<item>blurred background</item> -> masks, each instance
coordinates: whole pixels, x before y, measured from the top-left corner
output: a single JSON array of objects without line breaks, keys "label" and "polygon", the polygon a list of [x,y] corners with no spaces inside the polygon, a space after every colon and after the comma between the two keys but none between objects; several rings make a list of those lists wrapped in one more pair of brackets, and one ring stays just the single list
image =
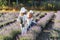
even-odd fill
[{"label": "blurred background", "polygon": [[12,10],[13,9],[20,10],[20,8],[24,6],[25,7],[28,9],[29,9],[42,10],[60,10],[60,0],[0,0],[0,10],[4,9],[7,10]]}]

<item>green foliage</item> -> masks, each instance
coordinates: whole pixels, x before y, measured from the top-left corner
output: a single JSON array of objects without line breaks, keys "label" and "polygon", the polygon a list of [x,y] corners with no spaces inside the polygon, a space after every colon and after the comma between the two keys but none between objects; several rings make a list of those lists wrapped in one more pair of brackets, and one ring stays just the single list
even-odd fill
[{"label": "green foliage", "polygon": [[13,30],[10,35],[11,35],[12,38],[15,38],[17,34],[18,34],[22,31],[16,30],[17,31]]},{"label": "green foliage", "polygon": [[13,6],[16,6],[16,2],[12,2]]},{"label": "green foliage", "polygon": [[3,3],[2,0],[0,0],[0,5],[1,7]]},{"label": "green foliage", "polygon": [[0,0],[0,6],[4,5],[5,7],[7,4],[7,0]]},{"label": "green foliage", "polygon": [[2,16],[1,12],[0,14],[0,18]]},{"label": "green foliage", "polygon": [[0,40],[12,40],[12,38],[7,36],[0,35]]},{"label": "green foliage", "polygon": [[10,37],[4,37],[4,40],[14,40]]},{"label": "green foliage", "polygon": [[4,36],[2,35],[0,35],[0,40],[3,40]]},{"label": "green foliage", "polygon": [[9,36],[6,36],[0,35],[0,40],[15,40],[16,35],[20,33],[22,31],[18,30],[13,30]]},{"label": "green foliage", "polygon": [[[43,0],[43,1],[42,0],[41,1],[39,0],[37,1],[37,0],[19,0],[17,1],[17,0],[16,1],[15,0],[14,1],[10,1],[10,3],[9,3],[9,1],[6,0],[0,0],[0,6],[8,6],[8,4],[10,4],[10,6],[15,7],[18,5],[18,8],[22,6],[20,4],[23,4],[24,6],[31,7],[33,6],[33,10],[34,8],[37,8],[37,9],[43,9],[43,10],[57,10],[60,9],[60,1],[56,1],[56,0],[50,0],[49,2],[48,0]],[[10,3],[11,3],[11,4]],[[20,5],[20,6],[19,6]]]}]

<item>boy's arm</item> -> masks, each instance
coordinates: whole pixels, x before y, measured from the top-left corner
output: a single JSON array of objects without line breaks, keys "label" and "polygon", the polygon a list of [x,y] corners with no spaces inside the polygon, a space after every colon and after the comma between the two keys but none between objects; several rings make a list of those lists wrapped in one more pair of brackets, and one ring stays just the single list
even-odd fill
[{"label": "boy's arm", "polygon": [[23,23],[23,19],[19,16],[18,15],[17,22],[19,22],[21,25]]},{"label": "boy's arm", "polygon": [[34,16],[32,19],[32,22],[36,23],[36,20],[35,22],[36,18]]},{"label": "boy's arm", "polygon": [[20,21],[20,16],[18,16],[17,21]]}]

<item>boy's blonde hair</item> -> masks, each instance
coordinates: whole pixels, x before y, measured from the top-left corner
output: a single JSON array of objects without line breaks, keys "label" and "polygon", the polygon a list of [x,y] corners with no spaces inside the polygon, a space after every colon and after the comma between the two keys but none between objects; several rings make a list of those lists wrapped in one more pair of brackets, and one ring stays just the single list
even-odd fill
[{"label": "boy's blonde hair", "polygon": [[28,19],[29,18],[33,17],[33,14],[29,12],[27,14]]}]

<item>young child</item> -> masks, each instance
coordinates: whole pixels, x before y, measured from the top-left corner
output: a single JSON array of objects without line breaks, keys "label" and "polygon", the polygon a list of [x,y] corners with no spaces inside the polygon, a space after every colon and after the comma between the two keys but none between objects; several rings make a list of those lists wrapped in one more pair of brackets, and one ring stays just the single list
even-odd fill
[{"label": "young child", "polygon": [[26,15],[27,11],[23,6],[20,11],[20,13],[17,20],[19,23],[21,28],[21,32],[23,35],[24,31],[24,27],[26,19]]},{"label": "young child", "polygon": [[36,23],[34,19],[33,13],[35,13],[31,10],[30,10],[27,15],[27,23],[26,27],[27,25],[27,30],[29,30],[29,28],[30,28],[34,25],[36,25]]}]

